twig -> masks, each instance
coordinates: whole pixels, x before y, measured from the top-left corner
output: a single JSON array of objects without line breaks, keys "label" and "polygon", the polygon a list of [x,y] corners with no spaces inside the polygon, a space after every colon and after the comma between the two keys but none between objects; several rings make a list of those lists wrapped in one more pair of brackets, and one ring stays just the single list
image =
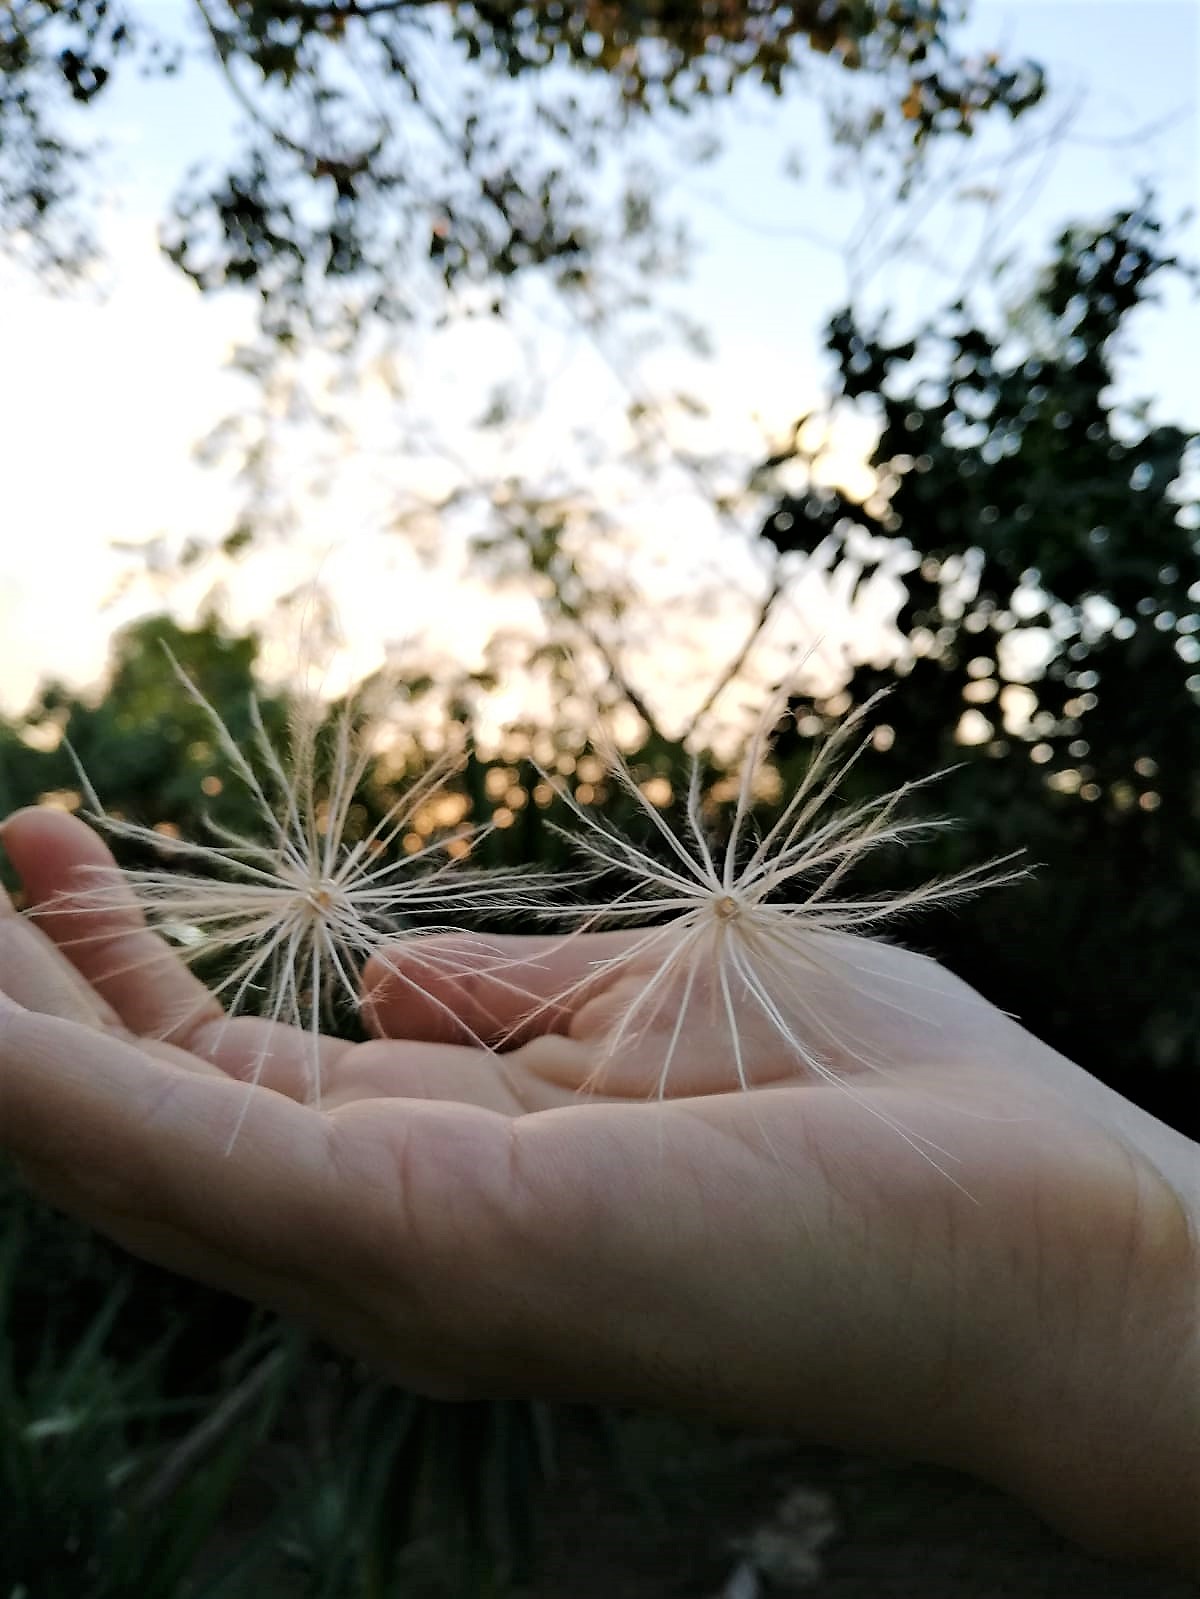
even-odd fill
[{"label": "twig", "polygon": [[286,1351],[278,1347],[249,1372],[247,1376],[170,1451],[154,1476],[137,1497],[134,1511],[140,1515],[154,1510],[170,1499],[202,1459],[215,1448],[269,1386],[286,1360]]},{"label": "twig", "polygon": [[684,742],[693,735],[697,727],[729,685],[740,673],[754,647],[763,634],[775,603],[782,593],[785,585],[778,560],[771,587],[760,606],[753,623],[740,649],[718,676],[680,735],[680,741]]}]

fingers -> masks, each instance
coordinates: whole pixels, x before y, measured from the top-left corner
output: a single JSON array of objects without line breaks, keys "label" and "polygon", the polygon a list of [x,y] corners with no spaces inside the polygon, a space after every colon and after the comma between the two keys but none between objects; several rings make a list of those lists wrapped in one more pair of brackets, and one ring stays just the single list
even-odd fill
[{"label": "fingers", "polygon": [[312,1240],[334,1215],[326,1120],[278,1095],[249,1089],[224,1077],[196,1074],[153,1059],[131,1041],[19,1008],[0,998],[0,1143],[18,1158],[70,1185],[77,1198],[71,1207],[91,1220],[120,1215],[135,1229],[139,1218],[173,1229],[247,1267],[272,1271],[295,1267]]},{"label": "fingers", "polygon": [[[404,1099],[358,1101],[324,1116],[273,1093],[163,1065],[131,1042],[0,1001],[0,1139],[49,1196],[142,1255],[270,1305],[292,1309],[395,1375],[481,1392],[528,1392],[703,1404],[711,1413],[762,1423],[786,1410],[821,1435],[861,1399],[866,1422],[895,1383],[895,1304],[926,1304],[929,1284],[913,1281],[912,1249],[900,1247],[914,1224],[930,1220],[919,1207],[890,1247],[866,1225],[853,1180],[825,1181],[851,1114],[836,1093],[752,1095],[672,1106],[579,1106],[514,1119],[474,1105]],[[896,1272],[875,1309],[860,1287],[895,1257]],[[870,1118],[854,1117],[854,1139],[875,1174]],[[915,1331],[908,1354],[919,1369],[926,1341]],[[787,1160],[763,1158],[766,1128]],[[944,1186],[929,1185],[935,1216],[945,1208]],[[385,1044],[363,1046],[385,1063]],[[445,1063],[470,1066],[457,1051]]]},{"label": "fingers", "polygon": [[315,1326],[320,1318],[304,1281],[297,1276],[272,1272],[262,1265],[248,1266],[226,1252],[149,1216],[121,1209],[108,1209],[99,1204],[89,1187],[71,1173],[26,1158],[17,1164],[23,1179],[34,1192],[57,1209],[79,1218],[136,1256],[228,1293],[236,1294],[272,1310],[298,1316]]},{"label": "fingers", "polygon": [[511,1263],[509,1120],[473,1106],[399,1101],[353,1105],[331,1117],[226,1079],[180,1071],[153,1059],[134,1044],[0,1001],[0,1141],[46,1196],[142,1256],[273,1307],[291,1310],[381,1368],[427,1385],[446,1380],[451,1393],[489,1352],[496,1306]]},{"label": "fingers", "polygon": [[542,936],[430,937],[388,947],[366,965],[362,982],[364,1013],[373,1031],[389,1037],[458,1042],[513,1043],[544,1034],[566,1032],[585,994],[590,994],[597,965],[625,948],[633,934],[617,932],[555,937]]},{"label": "fingers", "polygon": [[[509,1115],[567,1100],[568,1094],[531,1076],[501,1073],[478,1049],[397,1052],[392,1058],[358,1054],[352,1072],[339,1072],[339,1064],[354,1045],[255,1018],[229,1018],[161,941],[146,929],[137,907],[96,910],[53,906],[79,882],[82,868],[115,868],[103,840],[76,819],[47,809],[20,813],[4,826],[5,845],[39,913],[34,921],[16,915],[5,899],[0,899],[0,986],[23,1007],[91,1026],[128,1029],[164,1041],[152,1053],[169,1064],[195,1067],[202,1062],[238,1080],[302,1101],[330,1106],[379,1095],[451,1100],[482,1105]],[[406,985],[396,972],[388,974],[401,992]],[[189,1063],[181,1045],[198,1059]]]},{"label": "fingers", "polygon": [[21,810],[5,822],[1,831],[5,849],[20,876],[38,924],[77,970],[134,1034],[168,1038],[222,1013],[218,1004],[161,939],[149,931],[131,896],[127,907],[87,909],[85,904],[71,904],[69,896],[85,893],[102,873],[106,888],[120,882],[118,870],[104,841],[80,819],[43,807]]},{"label": "fingers", "polygon": [[0,886],[0,987],[22,1006],[96,1027],[118,1027],[120,1022],[115,1012],[63,956],[44,931],[28,919],[17,914],[4,889]]}]

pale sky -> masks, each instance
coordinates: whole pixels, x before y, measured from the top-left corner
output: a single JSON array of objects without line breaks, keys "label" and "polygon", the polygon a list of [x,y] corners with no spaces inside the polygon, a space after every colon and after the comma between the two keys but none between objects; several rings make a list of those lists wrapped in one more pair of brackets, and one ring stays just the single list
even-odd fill
[{"label": "pale sky", "polygon": [[[105,286],[59,300],[11,266],[0,269],[0,709],[18,709],[48,673],[86,684],[101,672],[109,633],[121,620],[161,605],[162,594],[133,579],[141,564],[129,549],[162,534],[172,543],[226,532],[237,501],[233,484],[193,461],[193,446],[238,400],[236,382],[222,369],[237,339],[251,327],[250,307],[232,295],[205,302],[157,252],[154,227],[188,161],[232,138],[230,112],[216,80],[193,75],[168,86],[130,81],[94,119],[111,148],[105,159],[116,202],[104,214]],[[816,111],[796,97],[779,107],[744,98],[726,119],[727,154],[716,164],[682,174],[672,194],[701,247],[682,303],[711,330],[716,356],[702,365],[644,362],[638,378],[645,386],[685,378],[712,409],[695,442],[719,440],[749,462],[764,436],[816,402],[822,393],[821,326],[846,295],[845,267],[835,243],[848,239],[871,198],[827,184],[828,156]],[[1099,220],[1152,179],[1169,218],[1198,198],[1196,83],[1200,82],[1200,9],[1189,0],[991,0],[974,8],[973,37],[1046,62],[1054,92],[1040,129],[1073,108],[1072,124],[1046,155],[1034,151],[1005,170],[1016,203],[1005,230],[1013,248],[1035,262],[1067,220]],[[268,551],[251,563],[229,597],[233,620],[248,624],[269,611],[273,594],[309,574],[319,559],[369,669],[385,645],[411,635],[419,613],[450,652],[530,613],[529,596],[492,595],[452,558],[431,576],[403,540],[384,530],[397,487],[385,415],[364,392],[351,413],[358,448],[322,496],[306,495],[297,461],[299,539],[289,552]],[[1125,371],[1125,395],[1150,397],[1157,417],[1200,426],[1194,352],[1200,349],[1198,305],[1179,287],[1139,318]],[[971,256],[970,227],[942,199],[920,234],[926,258],[909,260],[882,238],[878,266],[863,288],[869,304],[894,307],[897,331],[938,304]],[[419,400],[456,449],[479,448],[457,421],[482,372],[501,369],[506,354],[462,334],[427,345]],[[554,456],[573,421],[620,407],[594,353],[564,352],[551,417],[529,442],[530,462]],[[614,515],[666,553],[696,536],[697,508],[684,481],[662,483],[649,503],[613,476]],[[1010,147],[998,132],[969,151],[970,171],[944,170],[944,195],[983,178]],[[733,602],[708,622],[713,641],[736,640],[745,610]],[[850,474],[870,438],[861,428],[842,434],[840,472]],[[803,184],[779,176],[785,149],[803,147],[810,174]],[[171,591],[184,615],[201,592],[196,582]],[[1193,222],[1182,248],[1200,259],[1200,233]]]}]

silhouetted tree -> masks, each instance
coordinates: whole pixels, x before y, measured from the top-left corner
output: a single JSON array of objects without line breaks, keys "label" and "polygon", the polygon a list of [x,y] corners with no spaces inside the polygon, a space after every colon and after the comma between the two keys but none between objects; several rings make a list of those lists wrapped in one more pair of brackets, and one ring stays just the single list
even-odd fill
[{"label": "silhouetted tree", "polygon": [[[957,761],[938,801],[963,821],[960,836],[972,854],[1025,848],[1038,874],[1000,906],[981,899],[935,936],[939,950],[1056,1045],[1142,1101],[1179,1118],[1200,1057],[1200,958],[1193,933],[1200,891],[1200,525],[1191,437],[1114,398],[1115,362],[1131,316],[1178,265],[1148,204],[1118,212],[1106,226],[1065,231],[1040,285],[1010,325],[986,331],[955,306],[918,339],[896,346],[842,314],[829,329],[841,396],[877,413],[882,428],[871,461],[881,483],[874,513],[827,489],[784,498],[762,531],[779,550],[810,550],[826,538],[844,547],[853,527],[915,548],[900,624],[909,641],[902,682],[886,709],[888,781],[918,777]],[[860,699],[894,675],[860,668],[851,689]],[[952,865],[963,845],[949,840],[925,852],[930,861]]]}]

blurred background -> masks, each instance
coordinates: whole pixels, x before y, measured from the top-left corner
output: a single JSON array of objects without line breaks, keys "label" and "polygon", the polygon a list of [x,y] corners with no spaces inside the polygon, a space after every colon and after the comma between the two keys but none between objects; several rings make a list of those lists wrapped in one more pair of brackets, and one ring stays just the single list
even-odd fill
[{"label": "blurred background", "polygon": [[[237,730],[255,688],[277,715],[296,686],[297,637],[331,701],[371,678],[393,685],[380,716],[382,758],[361,800],[368,818],[463,725],[475,742],[453,815],[419,818],[414,850],[445,826],[496,825],[479,855],[497,864],[560,859],[550,767],[586,802],[631,821],[590,739],[602,719],[657,806],[673,812],[689,757],[700,757],[716,829],[747,729],[770,687],[805,664],[773,766],[786,790],[825,731],[882,685],[892,685],[850,799],[952,766],[925,802],[960,825],[871,872],[884,888],[1023,848],[1037,869],[1028,882],[905,930],[1050,1042],[1162,1118],[1195,1135],[1200,979],[1194,931],[1200,879],[1200,531],[1196,297],[1200,12],[1187,0],[836,0],[490,4],[427,0],[9,0],[0,23],[0,805],[81,803],[65,733],[110,807],[171,833],[241,804],[204,723],[170,674],[163,639]],[[972,1550],[980,1594],[999,1591],[998,1559],[1021,1592],[1101,1593],[1099,1569],[967,1487],[649,1419],[496,1406],[444,1409],[385,1390],[290,1329],[131,1263],[30,1203],[5,1176],[0,1241],[0,1589],[5,1595],[229,1594],[644,1594],[915,1593],[913,1566],[994,1524],[992,1552]],[[965,1506],[932,1532],[929,1506]]]}]

